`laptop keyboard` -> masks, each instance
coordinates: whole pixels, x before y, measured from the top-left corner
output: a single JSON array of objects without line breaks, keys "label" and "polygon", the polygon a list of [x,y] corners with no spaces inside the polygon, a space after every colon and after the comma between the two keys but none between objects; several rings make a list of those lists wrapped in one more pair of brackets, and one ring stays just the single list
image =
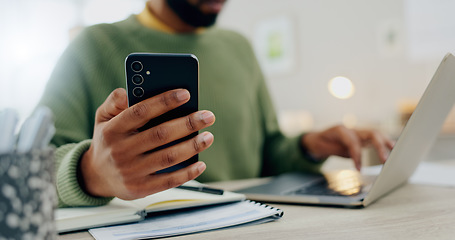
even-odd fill
[{"label": "laptop keyboard", "polygon": [[343,170],[327,174],[322,178],[313,182],[312,182],[292,191],[292,194],[297,195],[311,195],[334,196],[354,196],[359,195],[362,191],[364,187],[364,182],[366,179],[368,184],[374,181],[374,177],[369,178],[361,177],[359,173],[355,171],[351,171]]},{"label": "laptop keyboard", "polygon": [[350,187],[345,188],[344,186],[343,191],[336,191],[329,187],[328,183],[325,179],[321,179],[321,180],[311,185],[302,187],[294,191],[295,196],[296,195],[313,195],[334,196],[353,196],[358,195],[361,191],[361,186],[348,185],[346,185]]}]

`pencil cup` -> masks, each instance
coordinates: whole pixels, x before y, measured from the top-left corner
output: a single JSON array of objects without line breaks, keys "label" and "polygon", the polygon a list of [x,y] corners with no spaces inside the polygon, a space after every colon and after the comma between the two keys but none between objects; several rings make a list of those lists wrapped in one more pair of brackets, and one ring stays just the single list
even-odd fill
[{"label": "pencil cup", "polygon": [[7,239],[27,240],[28,239],[56,239],[56,231],[54,217],[54,209],[57,203],[56,192],[54,182],[53,151],[52,147],[47,149],[24,154],[13,153],[0,155],[0,240]]}]

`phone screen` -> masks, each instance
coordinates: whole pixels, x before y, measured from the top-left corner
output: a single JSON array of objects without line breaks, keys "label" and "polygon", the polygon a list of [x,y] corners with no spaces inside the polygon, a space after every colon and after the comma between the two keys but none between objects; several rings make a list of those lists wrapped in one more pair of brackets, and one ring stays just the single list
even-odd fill
[{"label": "phone screen", "polygon": [[[190,93],[191,97],[189,101],[183,105],[149,121],[149,122],[139,129],[139,132],[173,119],[185,116],[198,110],[199,76],[199,65],[197,57],[191,54],[174,54],[152,53],[133,53],[128,55],[125,61],[126,82],[126,86],[128,97],[128,106],[132,106],[137,103],[151,97],[173,89],[182,88],[187,89]],[[171,172],[187,166],[198,161],[198,154],[189,159],[172,167],[157,172]],[[196,136],[199,132],[195,132],[183,138],[157,148],[150,151],[156,151],[168,147]]]}]

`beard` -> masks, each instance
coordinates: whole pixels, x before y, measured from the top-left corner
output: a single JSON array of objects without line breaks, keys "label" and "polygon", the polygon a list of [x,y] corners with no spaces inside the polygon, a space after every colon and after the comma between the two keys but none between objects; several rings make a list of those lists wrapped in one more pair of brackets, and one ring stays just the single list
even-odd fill
[{"label": "beard", "polygon": [[195,6],[191,4],[186,0],[166,0],[167,3],[172,10],[176,13],[178,17],[186,23],[194,27],[207,27],[212,26],[215,22],[218,15],[217,13],[208,14],[204,13],[198,8],[205,0],[199,0],[198,4]]}]

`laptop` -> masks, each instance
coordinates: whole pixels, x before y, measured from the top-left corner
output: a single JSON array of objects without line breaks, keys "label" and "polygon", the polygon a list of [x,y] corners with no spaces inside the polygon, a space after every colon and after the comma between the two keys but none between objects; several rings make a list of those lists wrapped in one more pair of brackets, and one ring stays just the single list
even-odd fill
[{"label": "laptop", "polygon": [[273,178],[267,183],[235,191],[244,194],[250,199],[259,201],[308,204],[334,206],[357,207],[366,207],[380,198],[405,184],[429,151],[438,135],[447,116],[455,102],[455,57],[449,53],[443,59],[396,143],[390,154],[379,175],[375,176],[364,176],[354,170],[342,170],[325,174],[286,173]]}]

